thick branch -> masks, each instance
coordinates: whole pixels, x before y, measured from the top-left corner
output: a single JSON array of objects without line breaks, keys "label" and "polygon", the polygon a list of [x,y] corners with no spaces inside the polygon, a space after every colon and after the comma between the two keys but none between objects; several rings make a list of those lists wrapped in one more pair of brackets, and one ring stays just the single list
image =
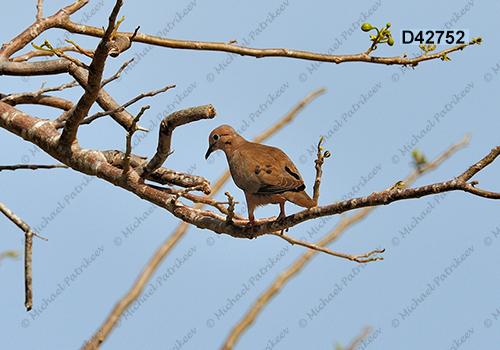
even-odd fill
[{"label": "thick branch", "polygon": [[[2,101],[12,106],[15,106],[19,104],[36,104],[61,109],[66,111],[70,110],[74,106],[72,102],[65,99],[53,96],[45,95],[32,96],[27,95],[20,96],[13,100]],[[0,95],[0,99],[7,96],[0,94]]]},{"label": "thick branch", "polygon": [[[166,168],[160,167],[150,174],[146,179],[164,185],[177,185],[185,188],[194,187],[201,187],[203,192],[206,194],[210,194],[210,182],[201,176],[187,174]],[[120,151],[115,150],[113,151],[103,151],[102,153],[110,164],[120,168],[123,168],[123,161],[124,153]],[[130,166],[136,168],[145,164],[147,160],[135,155],[131,155],[130,162]]]},{"label": "thick branch", "polygon": [[[101,108],[106,111],[113,110],[119,110],[116,112],[111,114],[111,117],[118,123],[126,130],[128,131],[132,125],[134,117],[130,113],[125,110],[120,110],[120,106],[105,90],[101,88],[98,93],[96,101]],[[88,88],[88,81],[89,73],[84,69],[80,67],[73,65],[69,71],[69,72],[85,90]],[[64,124],[58,124],[58,127],[62,127]],[[60,122],[61,120],[57,120]]]},{"label": "thick branch", "polygon": [[0,75],[21,76],[27,76],[50,75],[56,74],[67,73],[70,68],[71,62],[65,59],[56,59],[47,61],[27,62],[20,62],[0,61]]},{"label": "thick branch", "polygon": [[[127,182],[123,183],[120,178],[121,170],[109,164],[102,152],[82,149],[76,143],[72,144],[70,149],[61,149],[57,142],[60,135],[54,127],[54,122],[34,118],[12,107],[0,102],[0,126],[32,142],[58,160],[78,171],[91,175],[95,175],[127,190],[150,202],[166,209],[182,220],[204,229],[209,229],[218,233],[225,233],[238,238],[247,237],[244,232],[244,226],[227,223],[224,217],[218,217],[215,213],[192,208],[174,200],[170,195],[146,185],[142,181],[140,177],[131,175]],[[407,190],[395,188],[367,196],[325,206],[310,208],[277,221],[270,221],[254,226],[254,237],[260,236],[268,232],[280,231],[311,219],[340,213],[369,206],[386,205],[399,200],[414,198],[440,193],[459,190],[464,191],[469,190],[464,181],[457,178],[449,181]],[[500,147],[496,147],[491,155],[493,160],[500,152]]]}]

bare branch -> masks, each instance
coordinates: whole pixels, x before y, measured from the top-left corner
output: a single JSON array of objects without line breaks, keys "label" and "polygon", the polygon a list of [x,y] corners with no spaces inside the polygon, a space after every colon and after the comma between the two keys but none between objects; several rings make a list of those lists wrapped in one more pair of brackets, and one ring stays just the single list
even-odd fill
[{"label": "bare branch", "polygon": [[115,21],[122,3],[122,0],[117,0],[110,16],[107,29],[96,50],[89,69],[88,83],[84,93],[73,110],[68,115],[59,143],[63,147],[69,147],[75,141],[78,128],[83,118],[87,115],[90,108],[97,99],[99,91],[101,88],[101,80],[105,62],[110,48],[111,36],[115,27]]},{"label": "bare branch", "polygon": [[331,152],[327,151],[323,153],[322,150],[324,149],[321,147],[324,137],[322,136],[319,142],[317,147],[318,149],[317,155],[317,159],[315,161],[316,176],[315,181],[313,188],[313,198],[316,203],[318,203],[319,197],[319,190],[321,182],[322,172],[322,166],[324,162],[324,159],[329,157]]},{"label": "bare branch", "polygon": [[[89,2],[89,0],[77,0],[76,2],[60,10],[52,16],[45,18],[37,18],[36,22],[27,28],[15,38],[3,44],[0,50],[0,61],[6,62],[9,57],[26,46],[42,33],[48,29],[56,27],[59,28],[64,28],[65,22],[69,22],[69,16],[81,8]],[[0,67],[0,75],[2,71]]]},{"label": "bare branch", "polygon": [[[55,53],[50,51],[33,50],[23,55],[22,55],[14,57],[10,59],[10,62],[24,62],[34,57],[56,56],[55,55]],[[57,48],[57,51],[62,52],[72,51],[81,53],[87,56],[91,56],[94,54],[94,50],[83,50],[83,52],[75,47],[76,46],[63,46],[65,47],[61,47]]]},{"label": "bare branch", "polygon": [[[105,90],[101,88],[98,93],[97,98],[97,103],[104,111],[111,110],[116,110],[120,108],[120,106]],[[126,130],[129,130],[133,122],[134,116],[125,110],[122,110],[111,115],[112,118],[118,123]],[[76,66],[72,66],[69,71],[69,72],[85,90],[88,88],[88,79],[89,75],[86,70]],[[63,116],[60,118],[56,119],[58,129],[64,126],[63,121],[66,120],[67,116]]]},{"label": "bare branch", "polygon": [[[108,111],[95,113],[95,114],[91,116],[84,119],[81,124],[89,124],[96,119],[100,117],[117,113],[122,111],[129,106],[146,97],[151,97],[175,87],[175,85],[169,85],[162,89],[145,93],[142,93],[136,97],[116,109]],[[138,126],[138,130],[149,131],[149,130]]]},{"label": "bare branch", "polygon": [[148,106],[141,107],[141,110],[137,116],[134,119],[132,126],[128,132],[127,134],[126,141],[126,151],[123,160],[123,176],[126,177],[129,171],[131,152],[132,149],[131,144],[132,137],[135,132],[137,129],[136,125],[140,118],[146,110],[150,108],[149,104]]},{"label": "bare branch", "polygon": [[332,251],[328,249],[318,245],[310,243],[305,242],[283,234],[279,231],[280,232],[276,232],[268,233],[280,237],[288,242],[293,245],[297,244],[305,247],[311,249],[326,253],[338,257],[343,258],[360,263],[365,263],[378,260],[383,260],[383,257],[379,257],[369,258],[374,254],[378,254],[383,253],[386,249],[380,250],[375,250],[369,253],[362,254],[356,255],[351,255]]},{"label": "bare branch", "polygon": [[211,119],[215,117],[216,112],[212,105],[205,105],[203,106],[193,107],[174,112],[169,115],[162,120],[159,130],[159,138],[157,151],[153,158],[143,166],[138,167],[136,170],[142,178],[146,178],[157,169],[162,166],[166,159],[173,151],[170,149],[172,134],[175,128],[188,123],[202,119]]},{"label": "bare branch", "polygon": [[20,169],[28,169],[33,170],[44,169],[65,168],[65,169],[70,168],[66,165],[61,164],[49,165],[35,165],[19,164],[21,165],[5,166],[0,166],[0,171],[6,170],[10,170],[14,171]]},{"label": "bare branch", "polygon": [[[15,106],[19,104],[36,104],[61,109],[67,111],[74,107],[72,102],[62,98],[46,95],[40,95],[35,97],[31,96],[20,96],[14,100],[8,100],[4,102],[12,106]],[[9,95],[0,94],[0,99],[9,96]]]},{"label": "bare branch", "polygon": [[0,60],[0,75],[23,76],[27,76],[50,75],[56,74],[67,73],[70,69],[72,62],[65,59],[52,59],[54,60],[31,62],[16,62],[6,61]]},{"label": "bare branch", "polygon": [[[200,186],[205,194],[210,194],[210,182],[203,177],[195,175],[187,174],[161,167],[148,176],[147,180],[153,181],[160,184],[175,185],[186,188]],[[112,151],[104,151],[102,152],[108,163],[119,168],[123,168],[124,152],[114,150]],[[132,154],[130,160],[130,164],[134,169],[146,163],[146,159]]]},{"label": "bare branch", "polygon": [[70,88],[78,85],[75,80],[73,82],[61,85],[57,87],[44,88],[45,83],[43,83],[41,88],[33,92],[29,92],[14,94],[10,94],[5,96],[0,99],[0,101],[8,103],[12,105],[18,104],[17,100],[21,99],[30,98],[34,99],[38,98],[41,94],[49,92],[57,91],[61,91],[67,88]]},{"label": "bare branch", "polygon": [[32,278],[32,245],[33,235],[47,241],[48,240],[34,233],[28,225],[9,209],[2,203],[0,201],[0,211],[9,219],[21,229],[25,232],[25,306],[28,312],[31,310],[33,305]]},{"label": "bare branch", "polygon": [[97,333],[92,338],[89,342],[85,344],[84,350],[97,349],[100,344],[105,340],[118,320],[121,315],[132,302],[139,296],[144,286],[147,282],[163,259],[183,235],[189,224],[182,222],[177,229],[157,250],[141,273],[128,293],[118,302],[113,310]]},{"label": "bare branch", "polygon": [[[247,237],[244,233],[245,225],[228,224],[225,219],[212,212],[197,210],[176,201],[172,196],[145,185],[141,177],[133,174],[127,179],[127,183],[123,183],[121,177],[122,171],[108,163],[103,152],[86,150],[79,147],[77,143],[71,144],[71,152],[60,149],[58,141],[60,134],[55,130],[53,122],[34,118],[0,101],[0,126],[32,142],[58,160],[74,169],[90,175],[95,175],[124,188],[140,197],[167,210],[180,219],[203,229],[209,229],[218,233],[224,233],[238,238]],[[468,188],[459,177],[449,181],[412,189],[403,190],[396,186],[382,192],[325,206],[319,206],[310,208],[281,219],[271,221],[267,220],[254,226],[254,237],[292,227],[302,222],[315,218],[337,214],[370,206],[386,205],[396,201],[413,198],[418,198],[428,195],[459,190],[464,191]],[[491,158],[494,159],[500,152],[498,147]]]},{"label": "bare branch", "polygon": [[[177,40],[146,35],[138,32],[133,40],[137,42],[176,49],[211,51],[219,51],[232,53],[244,56],[252,56],[257,58],[268,57],[285,57],[306,60],[337,63],[338,64],[346,62],[363,62],[388,65],[416,66],[421,62],[439,58],[449,53],[463,49],[476,43],[472,40],[466,45],[460,45],[432,54],[423,55],[415,58],[409,58],[400,56],[384,58],[385,57],[374,57],[364,53],[349,55],[328,55],[302,51],[292,50],[284,48],[268,49],[259,49],[239,46],[232,43],[216,42],[208,42]],[[86,26],[82,26],[68,21],[63,24],[65,29],[73,33],[83,34],[98,37],[102,37],[104,31],[100,28]],[[116,33],[118,35],[131,37],[135,33]]]},{"label": "bare branch", "polygon": [[43,1],[44,0],[38,0],[36,7],[37,9],[36,19],[37,21],[41,20],[43,13],[42,5]]},{"label": "bare branch", "polygon": [[477,173],[493,162],[500,153],[500,146],[493,148],[489,154],[481,160],[472,166],[470,168],[457,178],[459,180],[465,182],[469,180]]},{"label": "bare branch", "polygon": [[500,193],[497,193],[489,191],[478,189],[474,187],[480,182],[476,181],[472,181],[471,183],[467,183],[463,184],[463,190],[470,193],[486,198],[493,199],[500,199]]},{"label": "bare branch", "polygon": [[133,61],[134,61],[134,58],[133,58],[128,61],[125,62],[114,75],[107,79],[104,79],[101,84],[101,87],[103,87],[107,84],[117,79],[121,76],[121,72]]}]

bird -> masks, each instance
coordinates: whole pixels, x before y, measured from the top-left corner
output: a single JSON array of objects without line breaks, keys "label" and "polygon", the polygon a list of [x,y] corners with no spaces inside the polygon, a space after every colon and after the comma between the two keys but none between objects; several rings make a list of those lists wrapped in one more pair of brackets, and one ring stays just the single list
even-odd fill
[{"label": "bird", "polygon": [[289,201],[299,206],[307,208],[317,206],[317,202],[305,192],[305,184],[299,172],[294,164],[286,154],[278,148],[248,141],[240,135],[230,125],[221,125],[213,130],[209,136],[209,147],[205,155],[206,160],[214,150],[221,150],[225,153],[233,181],[245,194],[248,211],[249,221],[247,225],[251,227],[252,236],[255,223],[254,211],[256,207],[271,204],[280,204],[280,213],[276,220],[286,217],[285,212],[285,202]]}]

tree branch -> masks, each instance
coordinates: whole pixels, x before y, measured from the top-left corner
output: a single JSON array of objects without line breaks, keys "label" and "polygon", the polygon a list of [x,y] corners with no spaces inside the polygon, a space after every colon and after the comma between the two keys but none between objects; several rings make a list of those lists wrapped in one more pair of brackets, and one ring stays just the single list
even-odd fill
[{"label": "tree branch", "polygon": [[204,106],[193,107],[174,112],[169,115],[162,120],[159,130],[159,137],[157,151],[151,160],[144,165],[139,166],[136,170],[139,175],[144,179],[157,169],[162,166],[166,159],[173,151],[170,149],[172,134],[175,128],[188,123],[202,119],[211,119],[215,117],[216,112],[212,105],[206,105]]},{"label": "tree branch", "polygon": [[32,309],[33,302],[32,279],[32,247],[33,235],[47,241],[47,239],[40,236],[34,233],[28,225],[9,209],[2,203],[0,201],[0,211],[9,219],[21,229],[25,232],[25,306],[28,312]]},{"label": "tree branch", "polygon": [[97,99],[99,91],[101,87],[102,74],[104,69],[104,65],[110,49],[111,40],[111,36],[115,27],[116,18],[122,3],[122,0],[117,0],[109,18],[108,26],[95,52],[89,68],[88,84],[84,93],[73,110],[68,115],[59,143],[63,147],[68,147],[75,141],[78,128],[83,118],[87,115],[90,108]]},{"label": "tree branch", "polygon": [[[173,186],[174,185],[186,188],[193,187],[199,187],[206,194],[210,194],[210,182],[201,176],[187,174],[161,167],[149,175],[146,179],[160,184]],[[108,163],[119,168],[123,168],[124,153],[120,151],[115,150],[111,151],[104,151],[102,152]],[[146,163],[146,160],[136,155],[131,154],[130,160],[130,164],[134,169]]]},{"label": "tree branch", "polygon": [[[331,55],[321,54],[303,51],[292,50],[284,48],[266,49],[259,49],[240,46],[231,43],[190,41],[161,38],[140,33],[135,34],[134,41],[152,45],[175,49],[229,52],[243,56],[252,56],[257,58],[268,57],[283,57],[314,61],[331,62],[338,64],[346,62],[363,62],[390,65],[403,65],[416,66],[421,62],[439,58],[446,54],[463,49],[476,43],[472,40],[466,45],[460,45],[432,54],[423,55],[415,58],[409,58],[400,56],[384,58],[385,57],[374,57],[364,53],[349,55]],[[67,20],[61,27],[72,33],[82,34],[97,37],[102,37],[104,31],[100,28],[79,25]],[[132,37],[135,33],[118,33],[117,35]]]},{"label": "tree branch", "polygon": [[[11,62],[23,62],[27,61],[32,58],[35,57],[55,56],[55,53],[50,51],[33,50],[23,55],[14,57],[9,60]],[[58,47],[57,50],[59,52],[65,52],[69,51],[82,53],[88,56],[92,56],[94,54],[94,50],[83,50],[83,52],[74,46],[66,46],[62,47]]]},{"label": "tree branch", "polygon": [[[45,18],[37,18],[36,22],[30,26],[13,39],[3,44],[0,50],[0,62],[2,61],[6,62],[9,57],[26,46],[42,33],[48,29],[53,28],[61,28],[65,26],[65,22],[69,22],[69,16],[80,9],[90,1],[88,0],[77,0],[76,2],[60,10],[52,16]],[[0,66],[0,76],[3,72]]]},{"label": "tree branch", "polygon": [[[160,93],[162,93],[170,89],[175,87],[175,85],[169,85],[162,89],[145,93],[142,93],[136,97],[122,105],[117,109],[100,112],[96,113],[93,115],[84,119],[81,124],[89,124],[96,119],[107,115],[111,115],[122,111],[129,106],[133,104],[146,97],[152,97]],[[138,130],[146,131],[150,131],[149,130],[141,127],[137,127]]]},{"label": "tree branch", "polygon": [[14,170],[23,169],[28,169],[33,170],[44,169],[65,168],[70,168],[66,165],[61,164],[51,165],[33,165],[21,164],[23,165],[4,166],[0,166],[0,171],[7,170],[16,171]]},{"label": "tree branch", "polygon": [[[103,89],[101,88],[98,93],[97,98],[97,103],[102,109],[106,111],[111,110],[119,110],[121,106]],[[119,111],[114,113],[110,116],[126,130],[128,131],[132,125],[134,118],[128,111],[124,110]],[[89,73],[85,69],[76,66],[72,66],[69,72],[85,90],[88,88],[88,83]],[[62,121],[66,120],[67,116],[62,117],[64,118],[59,118],[55,121],[61,123],[56,126],[59,127],[63,127]]]},{"label": "tree branch", "polygon": [[[92,151],[80,148],[77,143],[71,145],[70,152],[61,150],[57,141],[60,135],[54,127],[54,122],[34,118],[0,101],[0,126],[32,142],[58,160],[76,170],[91,175],[95,175],[125,189],[150,202],[170,211],[176,217],[203,229],[209,229],[218,233],[225,233],[238,238],[247,237],[244,232],[244,225],[229,224],[221,217],[212,212],[195,209],[178,202],[170,195],[146,185],[139,176],[131,174],[126,183],[122,182],[120,176],[122,172],[117,168],[109,165],[102,151]],[[403,199],[418,198],[432,194],[460,190],[469,192],[473,190],[459,177],[449,181],[407,190],[403,190],[394,186],[390,189],[367,196],[329,205],[310,208],[276,221],[265,220],[263,224],[256,224],[254,228],[254,237],[260,236],[268,232],[280,231],[311,219],[340,213],[369,206],[386,205]],[[492,162],[500,152],[500,147],[496,147],[488,157]],[[484,163],[480,166],[483,170],[488,163]],[[470,168],[479,166],[477,164]]]},{"label": "tree branch", "polygon": [[73,87],[78,85],[74,80],[73,82],[61,85],[57,87],[44,88],[45,83],[43,83],[41,88],[33,92],[29,92],[13,94],[6,95],[0,96],[1,97],[0,101],[7,103],[13,106],[20,103],[19,101],[23,101],[30,100],[34,101],[38,98],[44,93],[48,92],[61,91],[67,88]]},{"label": "tree branch", "polygon": [[378,254],[383,253],[386,249],[380,250],[375,250],[369,253],[354,255],[347,254],[343,253],[335,252],[323,247],[316,244],[308,243],[294,238],[283,234],[280,232],[274,232],[269,234],[271,234],[279,237],[285,240],[289,243],[293,245],[297,244],[307,248],[321,252],[338,257],[343,258],[360,263],[365,263],[378,260],[383,260],[383,257],[369,257],[374,254]]}]

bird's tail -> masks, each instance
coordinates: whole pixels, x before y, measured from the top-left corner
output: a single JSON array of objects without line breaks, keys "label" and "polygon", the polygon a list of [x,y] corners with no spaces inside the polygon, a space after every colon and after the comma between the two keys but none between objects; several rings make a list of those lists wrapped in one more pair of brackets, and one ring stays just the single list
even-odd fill
[{"label": "bird's tail", "polygon": [[308,208],[310,208],[318,205],[317,204],[316,201],[311,198],[305,191],[295,192],[289,191],[281,194],[289,201],[297,205]]}]

